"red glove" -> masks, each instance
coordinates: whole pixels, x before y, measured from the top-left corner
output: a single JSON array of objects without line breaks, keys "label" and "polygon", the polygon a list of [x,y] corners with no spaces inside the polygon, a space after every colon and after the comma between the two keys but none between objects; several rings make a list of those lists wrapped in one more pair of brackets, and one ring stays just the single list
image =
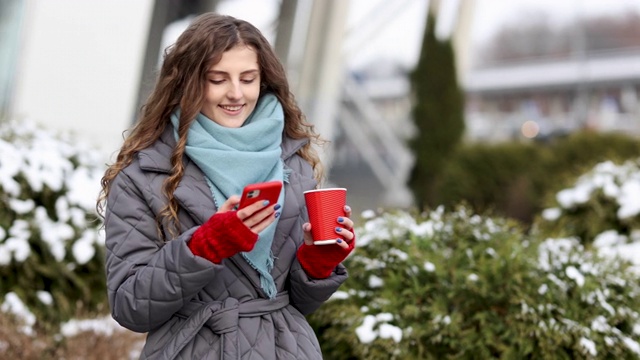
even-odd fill
[{"label": "red glove", "polygon": [[324,279],[329,277],[337,265],[341,263],[351,252],[355,246],[355,234],[347,249],[334,244],[326,245],[308,245],[303,243],[297,252],[297,256],[300,263],[305,272],[311,277],[317,279]]},{"label": "red glove", "polygon": [[187,244],[193,254],[205,258],[214,263],[219,264],[224,259],[232,256],[240,252],[247,252],[252,250],[258,239],[258,235],[249,229],[238,217],[235,211],[230,211],[214,214],[212,217],[193,233],[191,240]]}]

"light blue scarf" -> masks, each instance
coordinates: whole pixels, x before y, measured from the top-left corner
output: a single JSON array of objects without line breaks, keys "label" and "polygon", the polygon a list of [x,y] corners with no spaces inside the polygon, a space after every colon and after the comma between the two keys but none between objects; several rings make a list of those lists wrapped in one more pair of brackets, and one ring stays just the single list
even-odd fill
[{"label": "light blue scarf", "polygon": [[[237,128],[223,127],[200,113],[190,127],[187,136],[186,153],[204,173],[215,201],[218,207],[232,195],[241,194],[244,186],[253,183],[275,180],[284,181],[283,163],[281,159],[281,144],[284,125],[284,113],[281,105],[273,94],[267,94],[260,99],[254,110],[241,127]],[[270,298],[274,298],[277,292],[271,272],[274,264],[274,259],[271,248],[278,219],[259,234],[259,238],[253,250],[241,253],[251,266],[259,272],[262,288]],[[175,129],[178,129],[179,109],[170,116]],[[284,202],[284,191],[282,191],[278,203],[282,206]]]}]

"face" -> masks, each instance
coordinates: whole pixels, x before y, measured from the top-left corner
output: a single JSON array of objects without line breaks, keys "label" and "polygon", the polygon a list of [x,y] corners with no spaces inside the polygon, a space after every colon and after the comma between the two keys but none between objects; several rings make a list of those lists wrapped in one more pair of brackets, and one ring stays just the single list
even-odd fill
[{"label": "face", "polygon": [[244,45],[239,45],[223,53],[221,60],[209,68],[207,75],[207,85],[204,104],[200,112],[221,126],[235,128],[240,127],[256,107],[260,91],[260,74],[257,55],[253,49]]}]

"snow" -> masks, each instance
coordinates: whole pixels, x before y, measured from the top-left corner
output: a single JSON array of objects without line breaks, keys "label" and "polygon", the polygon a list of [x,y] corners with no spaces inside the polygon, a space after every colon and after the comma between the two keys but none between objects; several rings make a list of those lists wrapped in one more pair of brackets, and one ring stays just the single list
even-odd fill
[{"label": "snow", "polygon": [[596,356],[597,352],[595,344],[592,340],[582,337],[580,340],[580,345],[586,349],[588,353],[592,356]]},{"label": "snow", "polygon": [[72,253],[77,263],[83,265],[90,261],[94,256],[96,251],[94,245],[96,242],[96,236],[95,232],[87,230],[83,232],[83,236],[75,242],[72,247]]},{"label": "snow", "polygon": [[385,339],[389,338],[393,339],[396,343],[400,342],[402,338],[402,329],[396,326],[388,324],[384,323],[386,324],[381,324],[379,328],[379,334],[380,338]]},{"label": "snow", "polygon": [[98,334],[110,336],[115,332],[125,330],[110,316],[104,316],[104,317],[93,319],[84,319],[80,320],[74,319],[62,324],[60,330],[61,334],[66,337],[72,337],[84,332],[90,331]]},{"label": "snow", "polygon": [[365,315],[362,325],[356,328],[355,332],[361,342],[366,344],[374,341],[377,337],[377,332],[373,328],[376,323],[376,318],[372,315]]},{"label": "snow", "polygon": [[623,343],[632,351],[637,354],[640,355],[640,344],[634,340],[628,337],[624,336],[621,338],[623,339]]},{"label": "snow", "polygon": [[573,266],[568,266],[565,271],[567,276],[568,277],[574,280],[579,287],[583,286],[585,281],[585,277],[583,275],[578,269]]},{"label": "snow", "polygon": [[349,298],[349,293],[340,290],[335,292],[331,295],[330,300],[344,300]]},{"label": "snow", "polygon": [[633,179],[626,182],[621,186],[619,195],[617,198],[620,207],[617,214],[620,219],[624,219],[634,217],[640,213],[640,201],[637,200],[640,199],[640,179]]},{"label": "snow", "polygon": [[[0,266],[25,262],[32,255],[31,240],[39,238],[46,244],[56,260],[69,262],[68,266],[71,270],[76,264],[86,264],[96,256],[96,244],[104,247],[104,235],[100,228],[100,222],[92,219],[90,215],[95,216],[95,204],[100,188],[100,179],[104,171],[104,160],[106,156],[73,139],[65,138],[64,134],[53,135],[27,120],[21,120],[20,123],[8,121],[0,123],[0,186],[3,195],[0,199],[0,208],[4,208],[12,222],[0,228]],[[1,311],[14,314],[25,325],[20,329],[26,334],[32,335],[36,319],[15,292],[8,292],[2,299]],[[45,208],[31,197],[42,191],[55,195],[54,214],[49,214]],[[32,292],[42,304],[49,306],[56,305],[50,292],[33,287]],[[105,329],[109,327],[103,324],[95,327]],[[74,259],[66,256],[69,250]]]},{"label": "snow", "polygon": [[434,264],[430,262],[425,262],[424,267],[424,269],[428,272],[434,272],[436,268]]},{"label": "snow", "polygon": [[29,223],[24,220],[15,220],[8,231],[9,237],[5,239],[3,243],[0,243],[0,265],[5,265],[9,264],[12,258],[13,258],[20,262],[25,261],[30,254],[30,247],[27,239],[30,237],[31,233],[29,229]]},{"label": "snow", "polygon": [[372,288],[378,288],[383,286],[384,285],[384,281],[380,277],[373,275],[372,274],[369,278],[369,287]]},{"label": "snow", "polygon": [[37,291],[36,294],[38,298],[42,303],[46,305],[50,305],[53,304],[53,298],[51,294],[49,292],[45,291]]},{"label": "snow", "polygon": [[[357,336],[362,343],[370,343],[379,337],[383,339],[391,338],[397,343],[402,340],[402,329],[394,325],[387,323],[393,320],[394,316],[389,313],[381,313],[376,315],[366,315],[363,320],[362,324],[355,330]],[[376,330],[377,323],[379,325]]]},{"label": "snow", "polygon": [[0,311],[5,313],[9,313],[14,315],[25,324],[19,330],[28,335],[33,335],[33,326],[36,322],[36,318],[34,314],[30,312],[26,306],[14,292],[9,292],[4,296],[4,301],[0,307]]},{"label": "snow", "polygon": [[562,214],[561,209],[557,208],[549,208],[544,210],[543,209],[542,216],[543,218],[548,221],[554,221],[558,219],[561,215]]},{"label": "snow", "polygon": [[[597,190],[601,190],[605,196],[616,202],[619,206],[617,213],[618,219],[627,219],[636,216],[640,213],[640,173],[639,164],[635,161],[628,161],[620,165],[617,165],[610,161],[606,161],[597,165],[589,172],[581,176],[576,183],[574,187],[562,190],[557,194],[556,198],[562,209],[571,209],[588,201],[592,193]],[[548,220],[552,220],[553,214],[558,218],[557,210],[552,209],[548,209],[544,211],[552,211]]]}]

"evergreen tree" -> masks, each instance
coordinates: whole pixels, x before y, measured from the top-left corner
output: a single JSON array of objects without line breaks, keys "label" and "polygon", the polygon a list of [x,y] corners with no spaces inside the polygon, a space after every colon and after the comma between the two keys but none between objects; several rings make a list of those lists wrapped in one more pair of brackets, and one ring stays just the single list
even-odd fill
[{"label": "evergreen tree", "polygon": [[413,193],[415,202],[418,208],[422,209],[426,206],[433,206],[437,200],[436,195],[437,180],[443,166],[461,140],[464,130],[463,94],[458,84],[455,65],[455,57],[450,40],[440,40],[436,38],[435,29],[435,18],[429,12],[420,57],[416,67],[410,76],[415,103],[412,113],[417,132],[414,138],[410,140],[409,145],[415,156],[415,162],[409,180],[409,186]]}]

